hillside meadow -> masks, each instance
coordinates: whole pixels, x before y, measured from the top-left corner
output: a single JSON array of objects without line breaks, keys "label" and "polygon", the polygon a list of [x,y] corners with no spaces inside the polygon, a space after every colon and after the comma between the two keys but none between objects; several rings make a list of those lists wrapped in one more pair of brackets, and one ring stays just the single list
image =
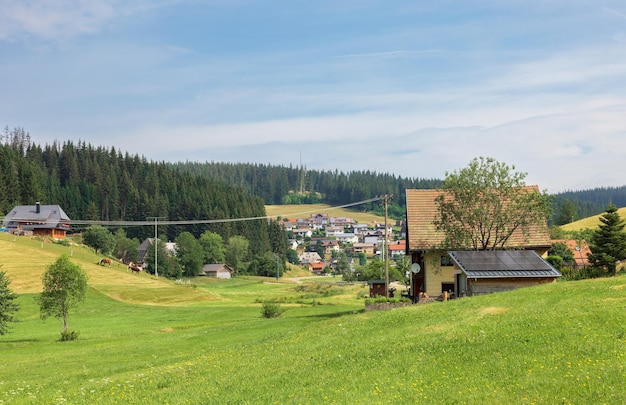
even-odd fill
[{"label": "hillside meadow", "polygon": [[[0,261],[20,296],[21,311],[11,333],[0,337],[0,402],[15,404],[144,404],[149,403],[230,404],[477,403],[504,404],[516,403],[619,404],[626,398],[626,277],[557,283],[492,295],[427,304],[381,312],[363,312],[363,286],[338,284],[331,279],[299,281],[238,277],[232,280],[196,279],[181,283],[127,272],[123,266],[102,267],[96,264],[99,258],[81,246],[68,246],[0,234]],[[35,301],[43,271],[60,253],[67,253],[88,272],[91,287],[86,302],[70,314],[70,327],[81,332],[78,341],[58,342],[60,323],[53,319],[41,321]],[[284,314],[278,319],[261,318],[261,301],[280,301]]]},{"label": "hillside meadow", "polygon": [[[567,232],[583,230],[584,229],[595,229],[601,224],[600,217],[605,214],[603,213],[597,215],[589,217],[583,218],[579,220],[560,226],[560,228]],[[620,217],[626,221],[626,207],[620,208],[617,211]]]},{"label": "hillside meadow", "polygon": [[384,216],[376,215],[372,213],[344,208],[336,208],[327,204],[294,204],[290,205],[264,205],[268,217],[278,217],[294,219],[297,218],[307,218],[312,214],[326,213],[332,217],[345,217],[352,218],[359,223],[368,224],[372,225],[378,223],[384,223],[385,220]]}]

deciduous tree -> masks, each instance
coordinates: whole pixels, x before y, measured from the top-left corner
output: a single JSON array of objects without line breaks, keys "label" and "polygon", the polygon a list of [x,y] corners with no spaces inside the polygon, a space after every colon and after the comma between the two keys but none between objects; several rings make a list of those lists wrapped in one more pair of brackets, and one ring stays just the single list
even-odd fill
[{"label": "deciduous tree", "polygon": [[228,244],[226,248],[226,263],[230,266],[237,272],[239,272],[241,267],[242,262],[244,261],[248,254],[249,244],[248,240],[242,236],[233,236],[229,238]]},{"label": "deciduous tree", "polygon": [[447,174],[443,184],[443,193],[435,199],[439,214],[434,222],[437,229],[445,233],[444,245],[448,248],[470,248],[478,250],[490,250],[504,248],[511,235],[518,230],[525,234],[531,226],[546,220],[550,204],[548,196],[525,186],[526,173],[516,172],[514,166],[509,166],[492,158],[479,157],[471,161],[468,167]]},{"label": "deciduous tree", "polygon": [[100,225],[91,225],[84,230],[82,236],[84,244],[93,248],[96,253],[109,254],[114,249],[116,242],[114,235],[107,229]]},{"label": "deciduous tree", "polygon": [[202,268],[204,256],[202,246],[194,236],[189,232],[182,232],[175,240],[177,248],[176,259],[179,264],[180,265],[185,276],[190,277],[196,277]]},{"label": "deciduous tree", "polygon": [[80,266],[71,262],[68,256],[64,254],[48,267],[43,276],[43,291],[38,298],[41,318],[46,319],[49,315],[62,320],[62,325],[61,340],[68,340],[67,337],[74,338],[75,334],[68,334],[68,324],[69,310],[85,299],[87,288],[87,276]]},{"label": "deciduous tree", "polygon": [[220,263],[224,263],[225,259],[225,250],[222,236],[216,233],[210,231],[206,231],[199,237],[199,242],[203,249],[204,259],[204,263],[213,264]]}]

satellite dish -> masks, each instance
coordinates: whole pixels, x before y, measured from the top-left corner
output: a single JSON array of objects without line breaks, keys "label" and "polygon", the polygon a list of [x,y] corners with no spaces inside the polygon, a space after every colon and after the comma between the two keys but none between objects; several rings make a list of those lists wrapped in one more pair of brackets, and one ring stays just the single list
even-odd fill
[{"label": "satellite dish", "polygon": [[421,267],[418,263],[414,263],[411,265],[411,269],[412,273],[416,274],[420,272],[421,271]]}]

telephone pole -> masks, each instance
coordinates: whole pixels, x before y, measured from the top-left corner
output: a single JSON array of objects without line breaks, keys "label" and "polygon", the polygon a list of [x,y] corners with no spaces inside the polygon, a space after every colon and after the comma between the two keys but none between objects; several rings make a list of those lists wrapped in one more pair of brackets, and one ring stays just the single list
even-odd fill
[{"label": "telephone pole", "polygon": [[157,279],[158,277],[158,220],[161,219],[165,219],[165,217],[150,217],[146,218],[149,220],[153,219],[154,221],[154,231],[155,233],[153,247],[154,245],[154,257],[155,275]]},{"label": "telephone pole", "polygon": [[385,214],[385,218],[384,227],[385,225],[384,234],[384,244],[383,242],[384,247],[383,251],[385,267],[385,286],[386,298],[389,298],[389,262],[388,255],[389,257],[388,251],[389,247],[388,246],[389,243],[388,238],[389,237],[388,232],[388,208],[389,200],[393,195],[384,195],[383,198]]}]

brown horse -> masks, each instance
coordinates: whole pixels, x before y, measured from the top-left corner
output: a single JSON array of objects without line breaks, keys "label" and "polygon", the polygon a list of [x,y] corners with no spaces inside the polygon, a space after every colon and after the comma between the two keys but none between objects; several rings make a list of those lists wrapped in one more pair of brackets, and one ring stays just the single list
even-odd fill
[{"label": "brown horse", "polygon": [[111,266],[112,262],[111,259],[107,258],[103,258],[99,260],[99,265],[103,265],[108,264],[106,265]]},{"label": "brown horse", "polygon": [[128,265],[128,269],[130,269],[132,273],[133,272],[139,273],[142,269],[140,265],[136,264],[135,263],[131,261]]}]

